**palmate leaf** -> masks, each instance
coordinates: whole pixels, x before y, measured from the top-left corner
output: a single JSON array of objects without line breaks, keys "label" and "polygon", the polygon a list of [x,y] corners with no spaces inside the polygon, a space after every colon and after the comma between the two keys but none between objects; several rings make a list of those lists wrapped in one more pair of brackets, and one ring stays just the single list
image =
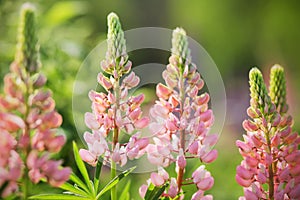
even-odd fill
[{"label": "palmate leaf", "polygon": [[74,184],[78,185],[76,186],[81,188],[88,193],[90,193],[90,191],[87,186],[83,183],[81,179],[73,173],[70,175],[70,180],[74,182]]},{"label": "palmate leaf", "polygon": [[79,195],[82,196],[87,197],[90,195],[87,192],[79,188],[74,186],[69,183],[65,182],[67,183],[64,183],[64,184],[60,186],[60,188],[71,193],[75,195]]},{"label": "palmate leaf", "polygon": [[82,176],[84,179],[86,184],[92,193],[94,193],[94,188],[91,182],[90,181],[88,173],[86,167],[79,154],[78,148],[75,142],[73,140],[73,149],[75,161],[80,172],[81,172]]},{"label": "palmate leaf", "polygon": [[96,199],[99,199],[104,193],[108,191],[113,187],[122,179],[131,173],[136,167],[131,167],[133,168],[130,168],[121,173],[109,182],[101,191],[97,194]]},{"label": "palmate leaf", "polygon": [[89,197],[85,197],[73,195],[63,194],[39,194],[41,195],[37,195],[29,197],[29,199],[35,199],[52,200],[52,199],[59,200],[91,200],[91,198]]},{"label": "palmate leaf", "polygon": [[159,198],[165,190],[166,186],[167,188],[169,184],[167,183],[163,184],[165,185],[159,186],[159,187],[154,185],[151,183],[148,188],[146,192],[144,200],[155,200],[159,199]]}]

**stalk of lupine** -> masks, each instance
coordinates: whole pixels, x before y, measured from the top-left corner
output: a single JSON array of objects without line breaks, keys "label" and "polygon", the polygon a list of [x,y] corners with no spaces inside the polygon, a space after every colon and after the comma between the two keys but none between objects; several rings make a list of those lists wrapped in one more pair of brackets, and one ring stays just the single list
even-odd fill
[{"label": "stalk of lupine", "polygon": [[[133,72],[129,73],[132,65],[127,56],[124,35],[118,16],[112,12],[108,16],[108,27],[107,42],[108,46],[106,55],[106,59],[101,62],[101,66],[103,71],[98,74],[98,82],[107,92],[102,92],[90,91],[89,97],[92,102],[92,113],[85,113],[85,124],[92,130],[92,134],[88,132],[84,133],[84,138],[88,146],[88,150],[82,149],[79,152],[83,160],[95,167],[99,157],[103,157],[103,161],[111,163],[111,173],[113,179],[116,174],[116,164],[123,166],[126,164],[128,159],[132,160],[140,157],[145,153],[145,149],[148,144],[148,138],[141,138],[141,133],[135,130],[142,129],[148,125],[149,121],[148,117],[142,117],[142,112],[140,107],[144,99],[144,95],[142,94],[135,96],[128,96],[129,90],[137,86],[140,80],[138,76]],[[130,135],[134,133],[126,143],[120,143],[119,139],[122,132]],[[116,199],[114,190],[112,192],[112,199]]]},{"label": "stalk of lupine", "polygon": [[300,138],[297,133],[292,131],[292,125],[293,121],[291,116],[287,114],[285,77],[283,68],[277,64],[271,69],[270,84],[270,91],[268,92],[261,73],[257,68],[252,69],[249,73],[251,98],[251,104],[247,111],[248,115],[251,119],[245,120],[243,126],[247,133],[244,137],[244,141],[237,141],[236,144],[239,148],[241,154],[244,159],[237,168],[236,180],[240,185],[244,187],[244,196],[239,199],[273,199],[277,200],[288,199],[300,199],[300,152],[298,149],[300,142]]},{"label": "stalk of lupine", "polygon": [[[40,65],[38,53],[38,48],[37,39],[35,31],[35,25],[34,9],[32,5],[28,4],[24,4],[22,8],[19,29],[17,50],[15,60],[11,65],[10,72],[4,77],[4,95],[0,95],[0,107],[1,117],[0,124],[7,124],[7,126],[0,126],[4,134],[10,133],[10,139],[3,143],[0,143],[1,149],[9,148],[5,144],[10,141],[14,144],[7,156],[11,155],[12,159],[8,162],[4,162],[6,158],[1,156],[2,167],[10,168],[15,165],[10,162],[17,162],[19,166],[18,171],[24,165],[24,172],[21,178],[15,174],[14,178],[18,177],[22,184],[23,199],[27,197],[28,186],[27,182],[29,178],[34,183],[39,182],[42,178],[46,178],[52,186],[58,186],[67,180],[71,171],[69,168],[64,168],[60,165],[62,161],[55,161],[51,159],[51,155],[60,151],[66,140],[64,136],[56,134],[56,129],[62,124],[62,118],[55,110],[55,102],[51,96],[51,91],[43,88],[47,78],[38,72]],[[13,192],[11,189],[9,192],[1,194],[5,196]],[[0,186],[4,179],[0,175]],[[15,172],[12,169],[7,176]],[[13,189],[17,189],[16,184]],[[54,162],[59,164],[54,165]]]},{"label": "stalk of lupine", "polygon": [[210,173],[206,171],[203,164],[193,173],[192,177],[185,176],[185,169],[187,164],[186,159],[197,159],[202,163],[209,163],[214,161],[217,156],[217,151],[211,149],[217,141],[217,135],[207,133],[212,125],[214,120],[212,110],[208,108],[209,96],[207,93],[198,95],[204,84],[204,82],[196,70],[196,66],[192,63],[186,34],[184,30],[180,28],[176,28],[173,32],[172,45],[172,54],[166,69],[163,73],[163,77],[167,85],[159,83],[156,88],[156,93],[159,98],[151,110],[150,113],[154,120],[154,122],[150,124],[150,128],[154,135],[154,144],[149,144],[147,148],[148,159],[151,163],[160,167],[167,167],[172,163],[176,162],[176,168],[177,178],[161,178],[161,175],[155,173],[151,175],[151,183],[157,186],[164,184],[167,181],[171,182],[169,190],[161,195],[173,198],[181,193],[183,185],[192,184],[196,184],[197,190],[192,199],[212,199],[211,195],[204,195],[204,192],[213,186],[214,180]]}]

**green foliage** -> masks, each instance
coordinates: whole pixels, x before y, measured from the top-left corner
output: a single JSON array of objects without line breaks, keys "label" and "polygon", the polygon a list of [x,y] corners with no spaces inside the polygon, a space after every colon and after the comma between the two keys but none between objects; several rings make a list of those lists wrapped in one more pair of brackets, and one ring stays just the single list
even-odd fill
[{"label": "green foliage", "polygon": [[[73,185],[67,182],[60,186],[61,189],[65,191],[63,194],[41,194],[32,196],[28,199],[53,199],[66,200],[70,199],[79,200],[96,200],[101,199],[104,193],[108,191],[116,185],[125,177],[129,175],[135,168],[135,167],[130,168],[124,171],[118,175],[114,178],[108,183],[99,191],[99,186],[100,182],[99,180],[101,172],[102,164],[100,159],[97,164],[95,173],[94,180],[90,180],[87,169],[83,161],[81,160],[76,143],[73,141],[73,150],[76,163],[81,175],[84,178],[84,182],[77,176],[73,173],[70,177],[70,179],[73,183]],[[124,193],[124,197],[128,197],[128,191],[130,187],[130,183],[126,185],[125,189],[122,194]]]},{"label": "green foliage", "polygon": [[170,184],[166,183],[164,185],[160,186],[156,186],[151,183],[148,187],[148,188],[146,192],[144,200],[155,200],[159,199],[159,198],[163,193],[165,191],[166,187]]}]

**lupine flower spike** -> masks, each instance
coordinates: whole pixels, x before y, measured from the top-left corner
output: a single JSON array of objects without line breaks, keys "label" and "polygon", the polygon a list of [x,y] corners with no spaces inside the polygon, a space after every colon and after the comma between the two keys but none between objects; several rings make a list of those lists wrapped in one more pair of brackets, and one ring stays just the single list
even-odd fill
[{"label": "lupine flower spike", "polygon": [[53,186],[58,186],[68,180],[71,169],[61,167],[61,161],[56,161],[51,159],[51,155],[60,151],[66,140],[64,136],[56,133],[55,128],[58,128],[62,122],[62,118],[55,110],[55,103],[51,96],[51,91],[43,87],[47,79],[38,71],[40,67],[38,43],[35,31],[35,17],[33,5],[28,4],[24,4],[22,8],[19,28],[17,50],[15,60],[11,65],[10,69],[10,73],[5,76],[4,81],[4,94],[0,96],[0,133],[1,137],[0,148],[0,187],[3,191],[0,197],[6,197],[14,193],[18,190],[18,181],[22,182],[23,199],[27,199],[27,193],[28,179],[34,183],[38,183],[43,178],[47,180]]},{"label": "lupine flower spike", "polygon": [[300,151],[298,150],[300,142],[300,138],[298,134],[292,131],[293,120],[291,116],[287,114],[288,108],[286,101],[286,89],[284,71],[281,66],[276,65],[271,68],[270,79],[269,94],[268,92],[261,73],[257,68],[252,69],[249,74],[250,92],[251,100],[247,113],[250,119],[244,121],[243,126],[247,133],[244,137],[244,141],[237,141],[236,144],[239,148],[241,154],[244,159],[237,168],[236,180],[240,185],[244,187],[244,196],[239,199],[253,200],[260,199],[277,200],[300,199]]},{"label": "lupine flower spike", "polygon": [[[107,52],[105,60],[101,61],[101,67],[103,71],[98,74],[98,83],[104,88],[106,92],[102,92],[90,91],[89,97],[92,102],[92,113],[88,112],[85,116],[85,124],[91,129],[91,133],[89,132],[84,133],[84,138],[88,146],[88,150],[82,149],[79,152],[83,160],[94,167],[101,156],[105,163],[111,163],[111,173],[113,179],[116,175],[116,164],[123,166],[130,160],[141,157],[145,153],[145,149],[149,142],[147,138],[141,138],[141,132],[135,130],[141,130],[149,124],[149,117],[142,117],[142,112],[140,107],[144,99],[144,95],[142,94],[135,96],[128,96],[129,90],[135,87],[139,84],[140,79],[134,72],[130,72],[132,63],[128,59],[126,49],[124,36],[118,16],[112,12],[108,16]],[[119,139],[121,133],[125,133],[131,136],[128,142],[124,143],[120,143]],[[112,189],[112,199],[115,199],[115,193]]]},{"label": "lupine flower spike", "polygon": [[[206,92],[198,96],[199,91],[204,86],[204,82],[196,70],[196,66],[192,63],[186,34],[182,28],[177,28],[173,31],[172,46],[172,54],[166,69],[163,73],[163,77],[167,85],[159,83],[156,88],[156,93],[159,99],[150,111],[151,116],[155,122],[150,124],[150,128],[154,135],[154,144],[149,144],[147,150],[148,160],[153,164],[158,166],[158,173],[155,172],[151,174],[151,178],[148,185],[143,185],[140,189],[140,195],[144,198],[146,190],[150,183],[156,186],[160,186],[167,182],[171,186],[161,195],[165,197],[176,198],[183,198],[183,185],[194,184],[198,191],[193,195],[192,199],[212,199],[212,195],[204,195],[205,191],[209,190],[214,185],[214,180],[203,164],[213,162],[217,156],[217,151],[211,148],[217,143],[217,135],[213,134],[208,134],[209,130],[213,123],[214,119],[212,110],[208,108],[209,96]],[[198,159],[202,164],[193,172],[192,177],[188,177],[185,170],[187,165],[187,159]],[[168,173],[162,168],[169,167],[171,163],[176,163],[176,169],[177,177],[169,177]]]}]

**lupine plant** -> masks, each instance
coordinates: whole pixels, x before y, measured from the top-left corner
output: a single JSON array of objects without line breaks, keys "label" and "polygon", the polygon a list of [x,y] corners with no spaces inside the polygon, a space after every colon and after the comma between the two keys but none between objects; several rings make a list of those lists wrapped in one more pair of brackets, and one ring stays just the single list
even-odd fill
[{"label": "lupine plant", "polygon": [[[131,69],[131,61],[128,60],[128,56],[126,52],[126,44],[123,31],[118,16],[114,13],[109,13],[108,18],[107,50],[105,59],[101,63],[102,71],[98,74],[97,79],[98,83],[102,86],[105,92],[99,92],[92,90],[89,93],[89,97],[92,102],[92,113],[88,112],[85,115],[85,122],[91,133],[86,131],[83,135],[89,149],[77,149],[77,145],[73,143],[74,156],[78,168],[85,182],[80,180],[80,178],[73,173],[69,179],[75,184],[66,183],[59,187],[67,191],[63,194],[54,194],[36,195],[31,199],[91,199],[89,200],[101,199],[103,194],[110,190],[112,200],[129,199],[126,193],[129,191],[129,185],[123,191],[121,197],[117,195],[116,184],[123,178],[133,171],[135,167],[130,168],[117,175],[116,170],[117,165],[122,166],[126,165],[126,161],[141,157],[145,152],[150,139],[141,137],[141,132],[136,130],[142,129],[149,124],[149,117],[142,117],[142,112],[140,106],[144,99],[144,95],[132,96],[128,95],[130,89],[138,85],[140,80]],[[100,177],[101,169],[103,164],[110,164],[111,174],[111,181],[100,190]],[[83,161],[96,168],[94,179],[90,180],[86,167]],[[130,136],[129,140],[124,143],[119,142],[122,135],[126,135]]]},{"label": "lupine plant", "polygon": [[[130,160],[141,157],[145,152],[145,148],[149,142],[147,138],[142,138],[141,133],[136,129],[141,129],[147,126],[149,122],[149,117],[142,117],[142,112],[140,106],[145,98],[143,94],[135,96],[128,96],[128,91],[137,86],[140,80],[138,76],[136,76],[134,72],[130,72],[132,63],[128,60],[128,56],[126,52],[126,42],[124,38],[124,34],[118,16],[114,13],[109,13],[108,18],[107,51],[105,60],[101,61],[101,67],[103,71],[98,74],[98,82],[106,91],[106,93],[102,92],[90,91],[89,97],[92,102],[92,113],[86,113],[85,118],[86,125],[91,129],[92,133],[88,132],[84,133],[84,138],[88,146],[88,150],[82,149],[79,152],[82,159],[94,167],[101,156],[104,163],[110,163],[111,173],[111,178],[116,177],[116,165],[124,166],[129,158]],[[120,140],[121,134],[126,134],[130,136],[129,142],[121,143]],[[111,200],[118,200],[115,186],[111,190]]]},{"label": "lupine plant", "polygon": [[[186,185],[194,184],[197,190],[191,199],[212,199],[212,195],[204,195],[205,191],[209,190],[214,185],[214,180],[210,173],[205,168],[204,163],[211,163],[217,158],[217,151],[211,149],[217,141],[217,135],[213,134],[209,134],[209,130],[213,123],[214,119],[212,110],[207,106],[210,98],[207,93],[199,94],[204,85],[204,83],[196,69],[196,67],[191,61],[191,57],[186,34],[182,28],[177,28],[173,31],[172,44],[172,54],[169,59],[169,63],[163,74],[166,85],[159,83],[156,88],[156,92],[158,99],[150,111],[150,115],[155,120],[150,125],[150,129],[154,135],[153,139],[154,143],[149,144],[146,150],[149,162],[159,167],[157,172],[152,173],[147,185],[140,186],[140,195],[145,199],[183,199],[184,187]],[[187,163],[187,159],[193,159],[198,160],[201,164],[193,173],[190,177],[186,171]],[[164,168],[170,167],[173,162],[176,166],[175,170],[178,177],[170,177],[168,173]]]},{"label": "lupine plant", "polygon": [[17,49],[15,59],[10,68],[10,72],[4,77],[4,94],[0,96],[0,178],[0,194],[1,198],[12,198],[19,197],[26,200],[28,195],[33,191],[29,191],[31,183],[37,184],[42,179],[48,182],[53,186],[60,186],[69,178],[70,168],[61,167],[62,161],[58,161],[51,158],[53,154],[59,152],[63,146],[66,140],[65,136],[57,133],[56,129],[62,124],[62,116],[55,111],[55,102],[52,97],[51,91],[44,87],[47,78],[38,71],[41,65],[39,58],[39,50],[35,27],[35,19],[34,8],[29,4],[25,4],[22,8],[19,27]]},{"label": "lupine plant", "polygon": [[236,143],[244,160],[241,163],[237,168],[236,180],[240,185],[244,187],[244,196],[239,198],[242,200],[244,199],[251,200],[263,199],[268,200],[275,200],[300,199],[300,152],[299,148],[300,140],[298,133],[292,131],[293,120],[291,116],[287,113],[288,107],[286,100],[286,84],[283,67],[276,65],[271,68],[269,90],[268,93],[262,74],[257,68],[253,68],[249,73],[250,93],[251,98],[249,107],[247,113],[250,118],[243,122],[243,126],[247,133],[244,137],[244,141],[237,141]]}]

